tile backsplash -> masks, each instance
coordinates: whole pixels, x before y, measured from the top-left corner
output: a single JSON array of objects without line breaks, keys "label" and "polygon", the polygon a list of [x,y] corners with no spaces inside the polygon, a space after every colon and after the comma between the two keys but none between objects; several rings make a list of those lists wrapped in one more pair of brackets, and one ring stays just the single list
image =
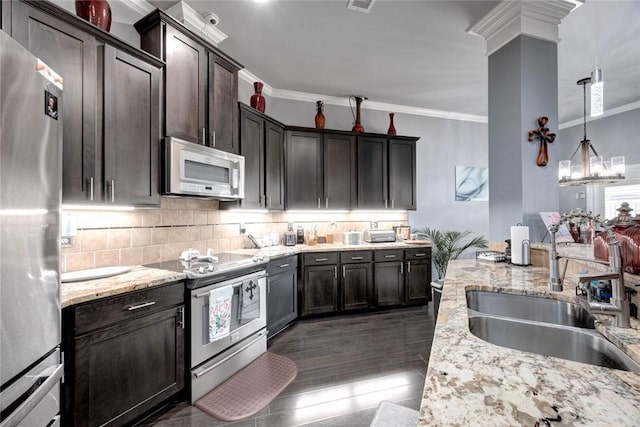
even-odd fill
[{"label": "tile backsplash", "polygon": [[[332,212],[259,212],[232,210],[220,210],[218,201],[198,199],[162,197],[160,209],[146,209],[130,211],[95,211],[67,210],[62,212],[73,215],[78,229],[71,246],[62,249],[61,267],[63,272],[67,272],[106,266],[148,264],[177,258],[183,250],[190,248],[197,249],[203,253],[209,248],[217,252],[253,247],[246,234],[259,237],[268,232],[278,232],[282,238],[289,222],[307,229],[317,225],[318,235],[324,235],[328,230],[330,224],[335,223],[337,233],[353,229],[361,231],[369,227],[369,221],[377,221],[379,229],[389,229],[396,225],[408,225],[408,214],[402,211],[374,212],[355,211],[342,213]],[[242,224],[247,231],[243,234],[239,231]]]}]

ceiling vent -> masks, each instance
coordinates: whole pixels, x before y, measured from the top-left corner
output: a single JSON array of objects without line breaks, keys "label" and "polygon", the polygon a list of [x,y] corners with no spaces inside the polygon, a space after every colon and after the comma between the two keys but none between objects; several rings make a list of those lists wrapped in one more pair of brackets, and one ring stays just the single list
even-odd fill
[{"label": "ceiling vent", "polygon": [[349,0],[347,7],[349,9],[360,12],[364,13],[368,13],[371,9],[375,0]]}]

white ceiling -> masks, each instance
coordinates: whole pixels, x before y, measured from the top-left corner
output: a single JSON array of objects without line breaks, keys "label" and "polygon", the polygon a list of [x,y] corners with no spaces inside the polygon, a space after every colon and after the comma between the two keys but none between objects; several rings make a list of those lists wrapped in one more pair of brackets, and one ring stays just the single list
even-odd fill
[{"label": "white ceiling", "polygon": [[[348,0],[271,0],[264,4],[249,0],[185,0],[188,4],[203,15],[213,12],[221,19],[217,27],[230,37],[217,46],[240,62],[251,72],[274,88],[332,96],[364,95],[373,101],[452,112],[487,116],[487,60],[484,40],[464,31],[494,7],[498,2],[477,0],[465,1],[443,0],[429,1],[377,0],[368,14],[346,9]],[[597,60],[603,71],[605,83],[605,110],[640,102],[640,0],[586,0],[585,4],[572,12],[561,24],[558,48],[559,123],[582,117],[582,92],[576,81],[589,75]],[[176,0],[147,0],[152,4],[165,9],[174,4]],[[545,72],[545,64],[540,64],[540,72]]]}]

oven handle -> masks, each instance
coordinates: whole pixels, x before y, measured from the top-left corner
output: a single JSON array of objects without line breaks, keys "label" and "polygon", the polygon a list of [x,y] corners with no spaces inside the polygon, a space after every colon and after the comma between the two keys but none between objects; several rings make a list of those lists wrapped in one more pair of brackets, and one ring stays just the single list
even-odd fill
[{"label": "oven handle", "polygon": [[[210,290],[195,295],[195,298],[198,299],[210,296]],[[234,287],[238,286],[242,286],[243,282],[242,281],[229,285],[225,286],[225,287],[229,286]]]},{"label": "oven handle", "polygon": [[254,344],[264,336],[268,332],[265,330],[259,332],[253,340],[224,358],[212,365],[207,367],[200,371],[194,373],[195,377],[198,378],[206,374],[219,366]]}]

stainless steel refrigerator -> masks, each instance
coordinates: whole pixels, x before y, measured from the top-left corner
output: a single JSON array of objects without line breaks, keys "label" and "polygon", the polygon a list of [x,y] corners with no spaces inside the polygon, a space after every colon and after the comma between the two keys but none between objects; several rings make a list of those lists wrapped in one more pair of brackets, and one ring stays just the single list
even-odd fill
[{"label": "stainless steel refrigerator", "polygon": [[60,381],[63,371],[60,353],[61,330],[60,283],[60,226],[62,131],[62,81],[43,64],[4,32],[0,31],[0,316],[0,370],[1,376],[0,399],[0,426],[42,426],[59,425],[59,411]]}]

